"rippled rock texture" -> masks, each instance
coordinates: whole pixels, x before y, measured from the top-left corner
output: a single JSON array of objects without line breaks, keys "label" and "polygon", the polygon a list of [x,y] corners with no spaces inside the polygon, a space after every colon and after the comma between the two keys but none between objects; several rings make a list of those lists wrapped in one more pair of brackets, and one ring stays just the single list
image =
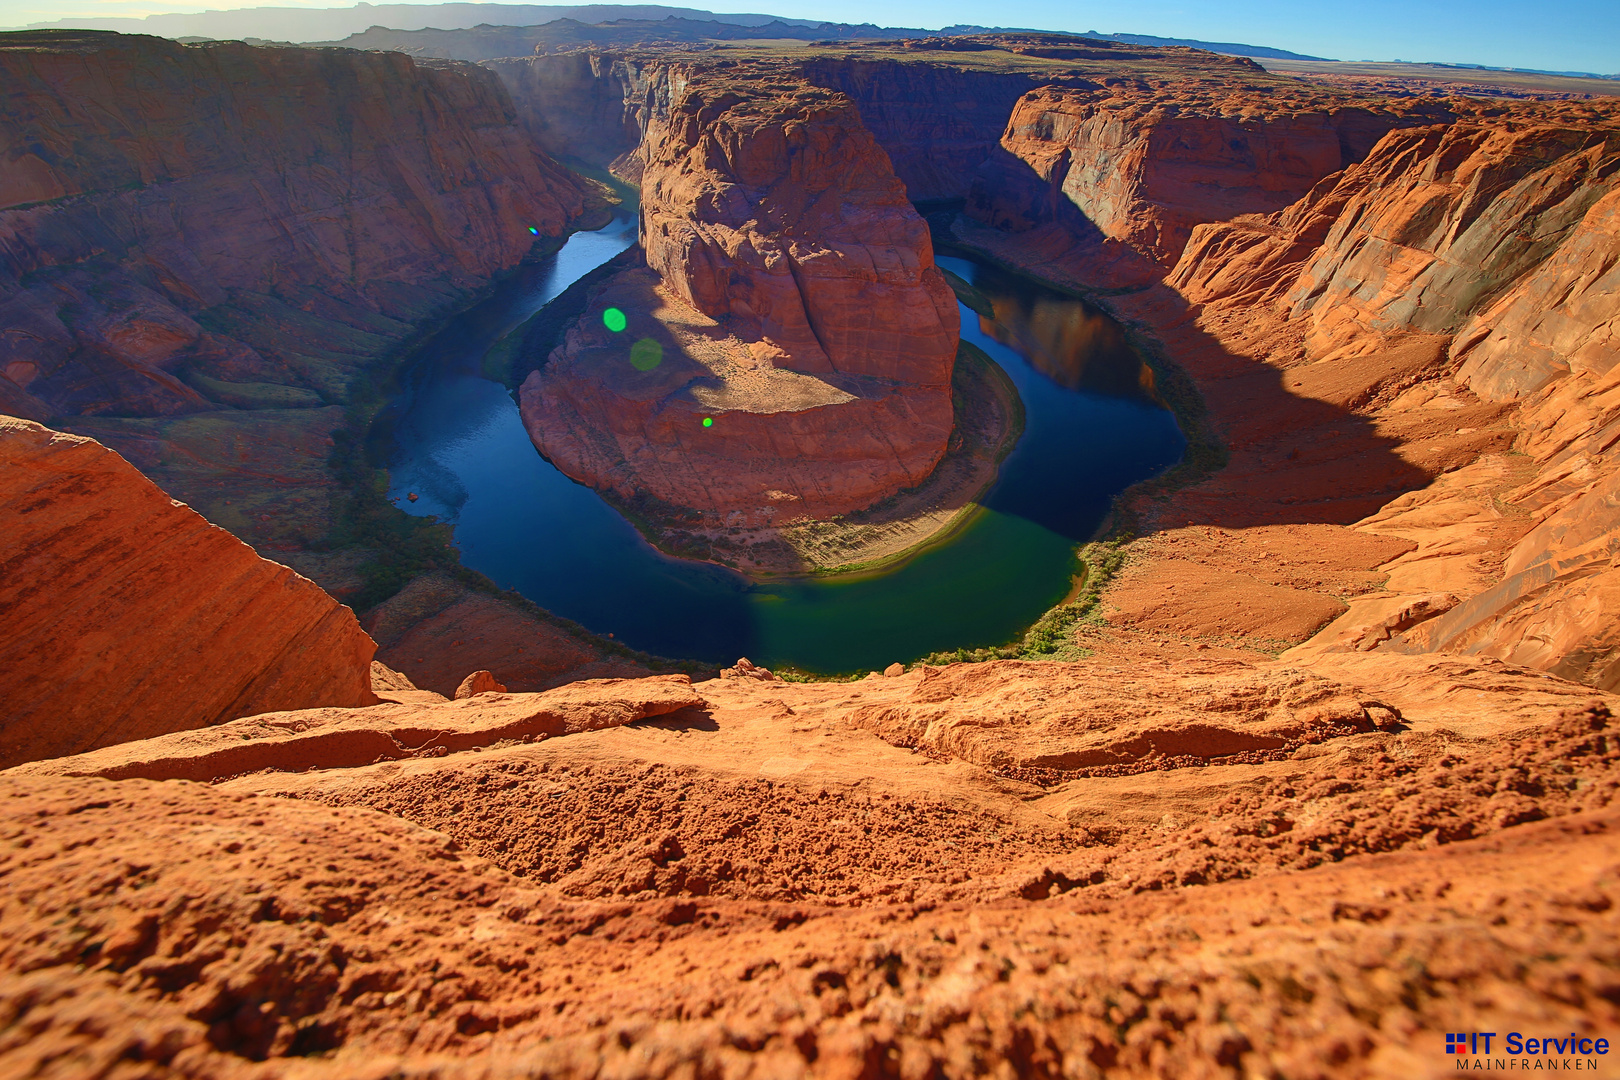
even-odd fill
[{"label": "rippled rock texture", "polygon": [[[1224,1068],[1308,1074],[1325,1059],[1336,1077],[1422,1072],[1466,1016],[1501,1032],[1532,1016],[1552,1031],[1603,1034],[1620,1018],[1612,999],[1620,752],[1608,704],[1530,676],[1396,658],[1433,691],[1430,701],[1400,690],[1386,703],[1278,664],[1194,663],[1137,667],[1164,692],[1149,722],[1132,730],[1115,671],[1096,664],[988,664],[918,671],[851,685],[681,679],[587,682],[539,696],[487,693],[456,702],[273,714],[0,773],[0,917],[0,1001],[23,1035],[0,1045],[0,1068],[23,1075],[76,1076],[120,1068],[221,1079],[271,1074],[314,1078],[730,1075],[759,1078],[1018,1074],[1181,1077]],[[1322,741],[1260,759],[1155,756],[1146,741],[1203,723],[1198,752],[1224,752],[1210,737],[1306,716],[1308,723],[1377,714],[1392,731],[1326,722]],[[1077,735],[1070,717],[1090,721],[1094,738],[1124,719],[1114,750],[1145,773],[1017,780],[995,756]],[[888,710],[950,734],[909,750],[899,723],[871,731]]]},{"label": "rippled rock texture", "polygon": [[[566,473],[593,486],[698,511],[772,516],[829,516],[854,510],[925,479],[943,455],[952,425],[950,383],[958,332],[956,298],[934,264],[928,228],[906,201],[905,189],[846,97],[804,84],[760,88],[711,76],[680,78],[668,109],[652,111],[634,162],[642,190],[642,243],[648,270],[629,270],[601,286],[579,325],[522,388],[523,415],[535,444]],[[615,327],[609,309],[622,313],[627,325]]]},{"label": "rippled rock texture", "polygon": [[[1360,604],[1307,648],[1450,652],[1494,656],[1602,687],[1620,686],[1620,642],[1612,615],[1620,542],[1613,469],[1615,335],[1620,184],[1620,116],[1590,108],[1524,106],[1494,124],[1477,121],[1391,132],[1368,156],[1282,213],[1198,228],[1168,283],[1209,310],[1236,311],[1252,304],[1303,329],[1301,345],[1313,371],[1376,366],[1403,337],[1420,334],[1443,351],[1426,363],[1390,368],[1382,391],[1375,385],[1347,405],[1406,418],[1451,416],[1458,435],[1475,434],[1483,410],[1493,409],[1522,458],[1454,462],[1469,467],[1390,503],[1357,528],[1418,543],[1419,550],[1391,564],[1390,595]],[[1412,611],[1390,623],[1377,612]]]}]

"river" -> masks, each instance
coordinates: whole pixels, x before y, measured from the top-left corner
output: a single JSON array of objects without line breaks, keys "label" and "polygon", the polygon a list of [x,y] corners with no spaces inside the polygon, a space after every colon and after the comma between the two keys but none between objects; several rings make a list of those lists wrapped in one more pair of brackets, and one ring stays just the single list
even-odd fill
[{"label": "river", "polygon": [[985,319],[962,307],[963,338],[989,353],[1016,385],[1026,409],[1026,428],[971,524],[898,566],[874,574],[757,584],[723,567],[664,556],[593,491],[567,478],[539,455],[526,435],[512,393],[480,373],[484,353],[577,279],[635,242],[635,220],[625,214],[603,229],[574,234],[556,255],[521,269],[478,305],[451,319],[406,362],[402,388],[382,417],[392,496],[409,513],[450,522],[462,563],[558,614],[636,648],[667,656],[727,663],[743,655],[759,663],[829,673],[881,667],[937,651],[1007,642],[1069,592],[1076,569],[1075,545],[1095,532],[1116,493],[1178,461],[1185,445],[1171,415],[1151,394],[1151,377],[1115,322],[1085,303],[965,257],[940,257],[939,264],[974,284],[994,303],[995,319]]}]

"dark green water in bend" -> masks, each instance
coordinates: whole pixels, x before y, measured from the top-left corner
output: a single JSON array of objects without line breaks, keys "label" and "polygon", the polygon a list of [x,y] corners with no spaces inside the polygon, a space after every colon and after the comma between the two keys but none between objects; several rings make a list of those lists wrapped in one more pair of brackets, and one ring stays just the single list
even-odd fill
[{"label": "dark green water in bend", "polygon": [[983,319],[963,307],[963,337],[988,353],[1016,384],[1027,413],[1026,430],[971,524],[896,568],[865,576],[755,584],[721,567],[663,556],[591,490],[570,480],[545,461],[529,442],[510,392],[479,374],[484,352],[575,280],[635,242],[635,220],[623,218],[596,232],[575,234],[555,256],[523,270],[486,301],[451,320],[412,358],[403,389],[381,419],[392,431],[390,496],[420,495],[406,511],[452,522],[463,563],[549,609],[637,648],[668,656],[728,662],[744,655],[764,664],[833,672],[880,667],[940,650],[995,645],[1011,639],[1069,591],[1075,569],[1074,546],[1097,529],[1116,493],[1175,464],[1185,445],[1171,415],[1151,398],[1145,369],[1114,322],[1086,304],[968,259],[940,258],[941,264],[977,286],[994,303],[995,319]]}]

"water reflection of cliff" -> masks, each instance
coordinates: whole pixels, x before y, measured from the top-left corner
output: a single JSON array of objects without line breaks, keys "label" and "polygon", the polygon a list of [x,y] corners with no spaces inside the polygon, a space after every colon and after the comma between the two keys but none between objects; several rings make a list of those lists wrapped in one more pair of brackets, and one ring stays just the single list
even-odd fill
[{"label": "water reflection of cliff", "polygon": [[973,284],[990,301],[996,316],[993,321],[980,316],[981,331],[1024,354],[1037,369],[1062,387],[1109,395],[1157,401],[1152,371],[1129,345],[1120,324],[1100,310],[1084,302],[989,267],[980,267]]}]

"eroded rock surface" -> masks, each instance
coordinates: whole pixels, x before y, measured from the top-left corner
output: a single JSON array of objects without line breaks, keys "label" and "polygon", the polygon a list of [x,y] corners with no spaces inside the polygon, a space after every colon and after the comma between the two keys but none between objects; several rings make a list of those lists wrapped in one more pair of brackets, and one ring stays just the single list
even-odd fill
[{"label": "eroded rock surface", "polygon": [[[270,557],[286,562],[346,601],[363,601],[376,551],[329,543],[350,502],[352,484],[331,465],[353,390],[369,395],[398,344],[426,320],[460,305],[602,200],[597,186],[561,168],[529,140],[497,79],[471,64],[414,60],[399,54],[178,42],[92,31],[6,33],[0,55],[6,170],[0,197],[0,411],[47,422],[110,445],[166,491]],[[454,679],[488,662],[458,663]]]},{"label": "eroded rock surface", "polygon": [[[1029,96],[1029,134],[1012,125],[1004,142],[1051,182],[1043,206],[998,218],[989,204],[976,213],[1005,228],[958,221],[957,235],[1003,259],[1025,264],[1072,284],[1132,289],[1103,303],[1152,338],[1192,377],[1209,409],[1210,434],[1226,448],[1226,466],[1165,502],[1139,504],[1149,529],[1108,604],[1115,627],[1171,645],[1190,638],[1222,639],[1267,649],[1312,637],[1309,653],[1376,650],[1496,656],[1604,687],[1614,687],[1616,638],[1607,616],[1614,545],[1607,457],[1612,423],[1614,203],[1619,122],[1611,104],[1533,103],[1488,109],[1453,98],[1444,124],[1395,108],[1379,121],[1393,129],[1284,209],[1194,224],[1168,276],[1141,260],[1167,258],[1119,210],[1119,182],[1069,164],[1087,139],[1149,140],[1162,114],[1133,114],[1125,95],[1109,110],[1067,92]],[[1177,554],[1206,535],[1219,541],[1193,570]],[[1340,573],[1356,565],[1371,577],[1346,592]],[[1368,537],[1412,545],[1376,558]],[[1172,211],[1148,201],[1143,212],[1153,221]],[[1245,123],[1294,123],[1257,113]]]},{"label": "eroded rock surface", "polygon": [[[1120,674],[1076,665],[989,665],[926,670],[849,686],[754,682],[581,684],[569,693],[582,719],[620,698],[686,708],[636,723],[576,723],[567,735],[524,744],[511,737],[552,695],[418,708],[415,724],[453,729],[447,752],[303,771],[293,745],[326,729],[315,714],[283,714],[121,748],[126,764],[188,741],[199,779],[217,771],[243,724],[285,728],[286,737],[249,740],[290,760],[213,786],[12,770],[0,775],[0,914],[15,928],[0,947],[0,1000],[25,1018],[27,1038],[0,1048],[8,1070],[68,1076],[114,1060],[220,1079],[277,1069],[308,1077],[599,1075],[606,1069],[648,1078],[708,1069],[761,1077],[855,1076],[874,1056],[920,1074],[978,1075],[1009,1061],[1027,1075],[1187,1075],[1221,1058],[1238,1067],[1295,1071],[1331,1055],[1336,1076],[1419,1070],[1466,1014],[1505,1030],[1526,1016],[1589,1036],[1620,1020],[1609,997],[1619,761],[1610,702],[1581,700],[1515,720],[1535,676],[1507,670],[1470,706],[1467,732],[1409,695],[1396,729],[1347,735],[1254,764],[1235,756],[1128,776],[1011,781],[954,756],[911,753],[866,731],[860,710],[924,696],[969,724],[995,701],[1010,747],[1044,721],[1021,718],[1034,693],[1086,716],[1097,688]],[[1421,658],[1390,657],[1429,686]],[[393,706],[348,713],[374,726]],[[107,752],[57,763],[69,774]]]},{"label": "eroded rock surface", "polygon": [[[529,227],[554,236],[584,207],[587,188],[524,140],[496,79],[470,64],[414,62],[401,54],[256,48],[232,42],[195,46],[94,31],[50,31],[7,35],[0,79],[7,91],[11,168],[0,200],[0,228],[7,238],[0,291],[5,307],[3,391],[8,402],[30,400],[56,414],[168,415],[229,407],[305,407],[343,396],[343,356],[279,347],[274,322],[303,314],[388,338],[402,335],[399,325],[461,296],[522,257],[534,240]],[[81,262],[112,258],[117,272]],[[233,335],[232,321],[251,324]]]},{"label": "eroded rock surface", "polygon": [[39,760],[280,709],[371,705],[370,664],[375,647],[349,610],[288,568],[259,558],[248,546],[164,494],[115,453],[84,437],[55,432],[29,421],[0,416],[0,654],[0,765]]},{"label": "eroded rock surface", "polygon": [[959,325],[955,297],[933,262],[930,234],[848,99],[808,85],[761,89],[708,74],[671,88],[669,105],[652,112],[634,162],[642,186],[642,242],[649,270],[628,270],[603,285],[565,341],[522,386],[524,422],[541,452],[571,476],[629,499],[649,496],[658,503],[724,515],[740,511],[762,525],[778,515],[824,517],[855,510],[926,478],[943,455],[953,422],[950,385]]},{"label": "eroded rock surface", "polygon": [[384,704],[362,709],[331,708],[310,712],[271,712],[213,726],[18,766],[20,775],[102,776],[111,779],[182,779],[207,781],[261,770],[284,771],[350,767],[415,756],[435,757],[507,741],[528,741],[615,726],[701,704],[684,674],[637,680],[585,680],[539,695],[484,691],[442,703]]},{"label": "eroded rock surface", "polygon": [[1132,247],[1165,268],[1174,267],[1195,225],[1281,209],[1305,195],[1319,180],[1365,157],[1375,142],[1392,127],[1415,121],[1388,101],[1326,102],[1306,91],[1257,97],[1235,87],[1141,84],[1113,89],[1043,89],[1024,94],[1013,108],[998,152],[981,166],[967,205],[969,214],[995,227],[1023,231],[1047,222],[1066,221]]}]

